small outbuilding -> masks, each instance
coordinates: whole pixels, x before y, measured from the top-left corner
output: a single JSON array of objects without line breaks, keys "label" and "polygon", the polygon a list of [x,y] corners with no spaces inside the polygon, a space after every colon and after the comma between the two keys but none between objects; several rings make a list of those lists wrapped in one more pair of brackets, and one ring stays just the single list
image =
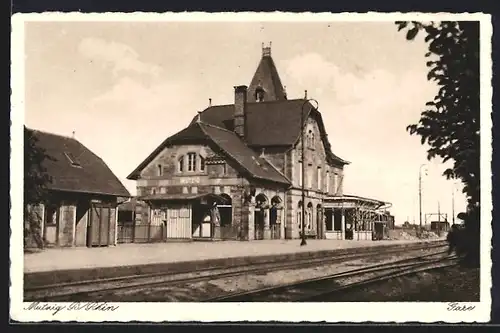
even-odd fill
[{"label": "small outbuilding", "polygon": [[117,241],[117,207],[121,202],[126,201],[130,194],[121,182],[102,159],[74,138],[34,130],[28,129],[37,139],[36,145],[42,148],[50,158],[43,160],[43,167],[53,180],[48,184],[49,194],[48,202],[29,208],[35,210],[40,221],[41,237],[46,245],[65,247],[78,246],[85,246],[90,247],[116,245]]}]

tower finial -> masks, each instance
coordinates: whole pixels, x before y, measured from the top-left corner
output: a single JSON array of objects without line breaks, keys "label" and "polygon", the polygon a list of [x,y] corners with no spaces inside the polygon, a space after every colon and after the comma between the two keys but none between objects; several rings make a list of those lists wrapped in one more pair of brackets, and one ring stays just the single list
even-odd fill
[{"label": "tower finial", "polygon": [[74,140],[75,136],[75,131],[72,131],[72,137]]},{"label": "tower finial", "polygon": [[308,98],[307,94],[307,90],[303,91],[305,92],[304,99],[307,99]]},{"label": "tower finial", "polygon": [[212,98],[209,98],[209,107],[213,106],[212,105]]}]

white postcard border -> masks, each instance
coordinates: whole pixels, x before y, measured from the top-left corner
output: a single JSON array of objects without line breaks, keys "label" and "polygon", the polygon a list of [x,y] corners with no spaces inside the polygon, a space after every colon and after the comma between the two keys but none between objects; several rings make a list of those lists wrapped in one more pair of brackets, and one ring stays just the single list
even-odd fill
[{"label": "white postcard border", "polygon": [[[14,14],[12,18],[11,75],[12,100],[11,105],[11,185],[10,189],[11,205],[10,274],[11,278],[10,295],[10,314],[12,319],[23,322],[58,321],[98,322],[113,321],[179,322],[184,321],[212,322],[229,321],[344,322],[448,322],[485,322],[490,319],[491,303],[491,222],[492,218],[491,181],[491,152],[492,71],[491,48],[492,27],[490,15],[479,13],[452,14],[448,13],[431,14],[417,13],[344,13],[340,14],[324,13],[205,13],[198,12],[182,13],[70,13]],[[449,303],[306,303],[220,303],[108,303],[107,306],[119,306],[115,311],[100,309],[72,309],[71,303],[47,303],[53,307],[62,307],[58,312],[56,308],[50,310],[28,311],[29,303],[22,302],[23,286],[23,230],[22,226],[23,206],[23,153],[24,95],[24,22],[30,21],[183,21],[244,21],[304,22],[316,21],[393,21],[416,20],[420,21],[443,20],[480,20],[481,120],[481,221],[481,302],[467,304],[476,307],[471,311],[448,311]]]}]

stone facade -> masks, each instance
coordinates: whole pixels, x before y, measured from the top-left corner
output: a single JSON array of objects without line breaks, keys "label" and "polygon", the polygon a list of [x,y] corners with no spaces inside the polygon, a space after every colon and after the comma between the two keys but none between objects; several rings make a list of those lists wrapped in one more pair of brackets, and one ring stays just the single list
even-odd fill
[{"label": "stone facade", "polygon": [[[284,202],[285,188],[274,184],[251,181],[237,171],[233,162],[223,159],[207,145],[173,145],[162,150],[148,165],[143,168],[137,181],[137,196],[142,197],[155,194],[169,196],[196,194],[202,195],[211,193],[219,195],[223,194],[229,196],[231,200],[231,222],[235,235],[226,237],[245,240],[252,239],[253,223],[251,211],[255,209],[245,196],[254,189],[256,195],[264,195],[269,205],[272,198],[279,197],[280,202]],[[136,210],[136,223],[153,223],[150,215],[152,209],[170,206],[167,202],[159,201],[155,202],[151,201],[139,201]],[[208,160],[215,158],[220,160],[212,163]],[[197,156],[194,160],[188,155]],[[281,234],[284,239],[284,229]],[[279,154],[274,154],[277,159]]]},{"label": "stone facade", "polygon": [[[252,239],[254,215],[250,212],[256,208],[244,200],[244,193],[250,192],[250,185],[254,187],[256,196],[263,194],[269,205],[272,198],[278,197],[282,205],[280,213],[280,238],[300,238],[301,203],[302,199],[301,184],[301,164],[302,144],[300,140],[294,148],[271,148],[258,150],[262,156],[291,181],[292,186],[288,189],[253,183],[238,173],[235,166],[229,161],[223,160],[217,163],[205,163],[203,168],[200,163],[217,154],[207,145],[176,145],[165,148],[143,169],[137,182],[137,196],[156,194],[176,195],[185,194],[228,194],[232,201],[232,223],[237,231],[238,239]],[[342,195],[343,166],[328,165],[325,150],[318,125],[312,116],[307,122],[305,133],[305,152],[306,170],[305,179],[306,234],[310,237],[323,238],[325,229],[322,207],[322,202],[325,195]],[[150,223],[150,210],[155,205],[143,203],[136,209],[137,223]],[[194,163],[185,160],[189,153],[196,157],[196,170],[190,170],[188,163]]]}]

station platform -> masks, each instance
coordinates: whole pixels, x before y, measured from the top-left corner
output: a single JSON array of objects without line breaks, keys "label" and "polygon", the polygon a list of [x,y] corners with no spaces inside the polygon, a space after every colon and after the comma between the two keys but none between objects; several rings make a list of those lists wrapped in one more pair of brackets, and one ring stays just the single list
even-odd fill
[{"label": "station platform", "polygon": [[24,255],[24,273],[93,268],[129,266],[150,264],[182,262],[241,257],[250,257],[336,250],[354,248],[416,243],[418,240],[357,241],[347,240],[307,240],[307,246],[300,246],[300,239],[292,240],[269,240],[251,241],[187,242],[178,242],[135,244],[121,244],[110,247],[88,248],[84,247],[64,248],[52,248],[37,252]]},{"label": "station platform", "polygon": [[163,272],[188,271],[203,268],[225,267],[249,264],[257,264],[267,262],[322,257],[332,254],[363,252],[374,247],[401,247],[402,251],[407,246],[417,243],[431,243],[438,240],[386,240],[382,241],[322,240],[308,240],[306,246],[300,246],[300,239],[292,240],[268,240],[244,242],[232,241],[210,242],[192,242],[136,244],[122,244],[111,247],[89,248],[54,248],[24,255],[24,279],[25,285],[38,285],[69,282],[84,280]]}]

